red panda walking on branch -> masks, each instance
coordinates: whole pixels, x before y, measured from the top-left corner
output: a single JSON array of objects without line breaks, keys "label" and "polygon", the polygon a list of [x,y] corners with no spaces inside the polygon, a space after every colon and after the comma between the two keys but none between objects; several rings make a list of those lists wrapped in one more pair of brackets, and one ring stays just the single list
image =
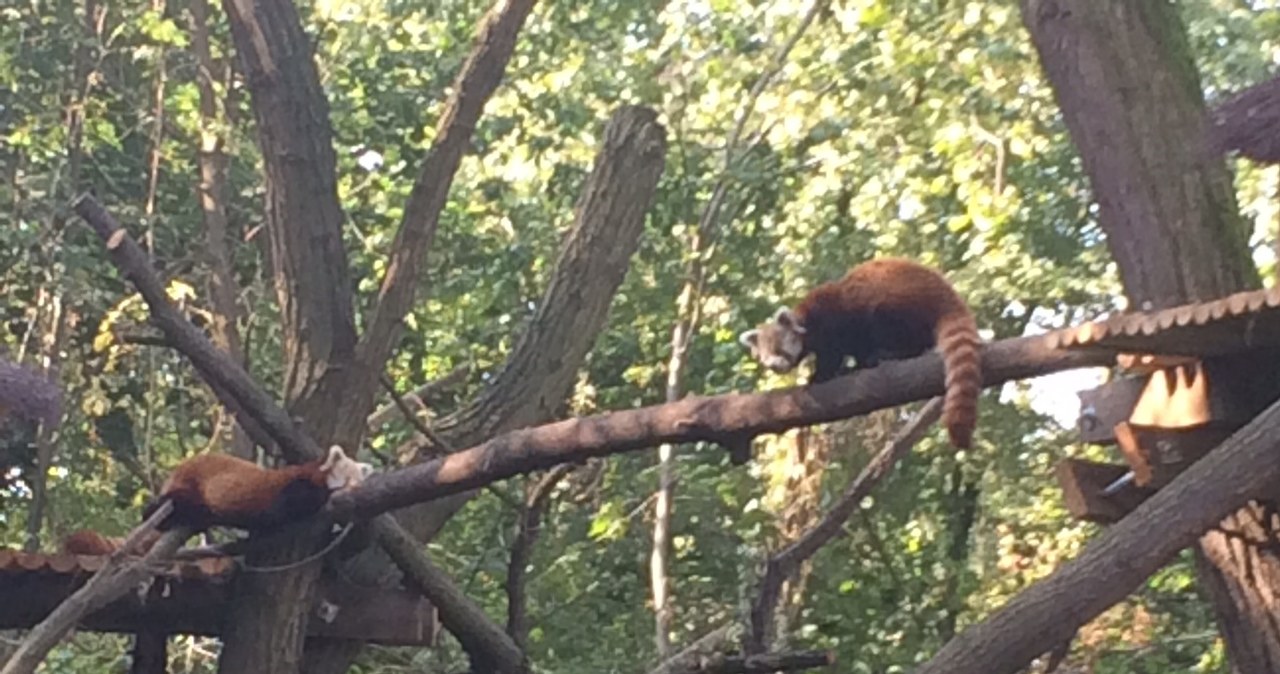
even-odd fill
[{"label": "red panda walking on branch", "polygon": [[881,360],[913,358],[937,346],[945,367],[945,393],[943,419],[953,446],[963,449],[970,447],[976,423],[977,401],[982,381],[979,337],[973,315],[963,299],[940,273],[909,259],[879,258],[855,266],[843,278],[814,287],[793,309],[780,308],[772,320],[741,334],[740,341],[760,363],[779,373],[792,370],[811,352],[816,358],[811,384],[826,381],[841,373],[846,357],[853,356],[858,368],[875,367]]},{"label": "red panda walking on branch", "polygon": [[358,486],[372,470],[370,466],[347,457],[341,448],[335,444],[323,460],[276,468],[264,468],[250,461],[224,454],[204,454],[187,459],[176,467],[156,498],[144,510],[144,519],[148,517],[165,501],[173,503],[173,512],[158,526],[161,531],[181,526],[204,530],[214,525],[254,530],[270,529],[314,514],[324,506],[332,492]]}]

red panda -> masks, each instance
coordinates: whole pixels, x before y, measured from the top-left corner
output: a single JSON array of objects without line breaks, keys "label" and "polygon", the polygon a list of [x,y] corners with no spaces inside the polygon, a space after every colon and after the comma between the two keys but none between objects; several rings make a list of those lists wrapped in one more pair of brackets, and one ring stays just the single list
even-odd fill
[{"label": "red panda", "polygon": [[[62,539],[60,549],[63,554],[93,556],[106,556],[112,554],[122,547],[125,539],[121,537],[113,537],[105,536],[90,529],[80,529],[69,534]],[[160,536],[159,532],[152,531],[145,533],[134,553],[145,554],[156,542]]]},{"label": "red panda", "polygon": [[176,467],[162,488],[160,494],[143,510],[145,520],[165,501],[173,503],[173,512],[157,527],[164,531],[181,525],[202,531],[214,525],[253,530],[271,529],[316,513],[326,504],[331,492],[358,486],[372,470],[371,466],[349,459],[338,445],[333,445],[325,459],[273,469],[264,468],[250,461],[224,454],[204,454],[187,459]]},{"label": "red panda", "polygon": [[846,356],[853,356],[858,368],[875,367],[881,360],[917,357],[937,345],[945,367],[945,393],[943,418],[951,443],[960,450],[970,447],[976,423],[977,402],[982,380],[979,347],[981,342],[973,315],[962,298],[941,274],[910,259],[878,258],[856,266],[841,279],[816,286],[792,309],[780,308],[772,320],[740,335],[740,341],[760,363],[779,373],[794,369],[809,352],[816,356],[812,384],[826,381],[841,373]]}]

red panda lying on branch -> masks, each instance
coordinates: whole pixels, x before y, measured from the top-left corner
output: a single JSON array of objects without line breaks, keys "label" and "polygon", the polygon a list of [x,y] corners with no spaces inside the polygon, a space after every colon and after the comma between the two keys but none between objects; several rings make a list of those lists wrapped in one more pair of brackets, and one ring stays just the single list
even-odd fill
[{"label": "red panda lying on branch", "polygon": [[875,367],[881,360],[913,358],[937,346],[945,367],[945,393],[943,419],[953,446],[963,449],[970,447],[976,422],[977,402],[982,380],[979,336],[973,314],[943,275],[910,259],[878,258],[856,266],[842,278],[813,288],[793,309],[780,308],[772,320],[740,335],[740,341],[760,363],[779,373],[792,370],[811,352],[816,356],[812,384],[826,381],[841,373],[846,357],[853,356],[858,368]]},{"label": "red panda lying on branch", "polygon": [[165,501],[173,503],[173,511],[158,527],[161,531],[181,526],[201,531],[213,526],[222,526],[253,530],[271,529],[315,514],[326,504],[332,492],[358,486],[372,471],[372,467],[347,457],[340,446],[333,445],[325,459],[281,468],[264,468],[250,461],[224,454],[205,454],[192,457],[179,464],[165,483],[159,495],[144,510],[144,521]]}]

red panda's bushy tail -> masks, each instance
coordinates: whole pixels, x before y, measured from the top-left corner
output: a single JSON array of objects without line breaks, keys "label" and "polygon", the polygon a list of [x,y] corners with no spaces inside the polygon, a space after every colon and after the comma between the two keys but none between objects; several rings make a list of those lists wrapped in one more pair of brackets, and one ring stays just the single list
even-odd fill
[{"label": "red panda's bushy tail", "polygon": [[968,449],[971,445],[977,419],[977,403],[982,381],[980,347],[981,342],[972,313],[962,305],[958,309],[940,318],[936,327],[936,341],[944,364],[945,376],[945,394],[942,420],[947,429],[952,445],[959,449]]}]

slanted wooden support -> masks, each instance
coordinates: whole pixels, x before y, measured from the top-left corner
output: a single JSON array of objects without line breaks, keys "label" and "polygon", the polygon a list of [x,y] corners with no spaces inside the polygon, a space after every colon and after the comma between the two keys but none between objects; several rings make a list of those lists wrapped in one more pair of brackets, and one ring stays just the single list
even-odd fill
[{"label": "slanted wooden support", "polygon": [[1113,494],[1104,494],[1105,489],[1128,472],[1128,468],[1121,464],[1109,464],[1077,459],[1066,459],[1057,464],[1055,471],[1059,484],[1063,491],[1064,504],[1070,513],[1078,519],[1105,524],[1117,522],[1154,492],[1132,483],[1125,485]]},{"label": "slanted wooden support", "polygon": [[1118,444],[1135,475],[1135,485],[1158,489],[1169,482],[1189,465],[1203,456],[1232,434],[1234,428],[1223,424],[1205,424],[1191,428],[1165,428],[1139,425],[1126,422],[1115,427]]}]

